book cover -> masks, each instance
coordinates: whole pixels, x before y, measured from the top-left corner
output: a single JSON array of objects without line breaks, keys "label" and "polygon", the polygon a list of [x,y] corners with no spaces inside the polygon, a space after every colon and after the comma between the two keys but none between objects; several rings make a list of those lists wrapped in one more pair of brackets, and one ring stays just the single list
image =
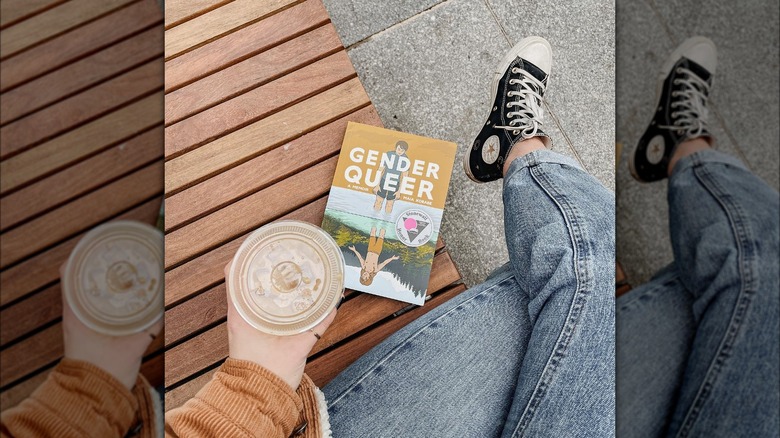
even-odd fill
[{"label": "book cover", "polygon": [[349,122],[347,127],[323,220],[322,228],[333,236],[342,251],[346,262],[345,287],[419,305],[424,302],[457,147],[455,143],[447,142],[357,123]]}]

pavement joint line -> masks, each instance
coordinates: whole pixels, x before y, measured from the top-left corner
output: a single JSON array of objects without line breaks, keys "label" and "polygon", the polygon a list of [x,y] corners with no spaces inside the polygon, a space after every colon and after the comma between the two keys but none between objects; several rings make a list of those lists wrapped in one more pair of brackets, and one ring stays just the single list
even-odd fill
[{"label": "pavement joint line", "polygon": [[563,127],[558,118],[554,113],[552,107],[549,102],[545,101],[544,104],[550,117],[553,121],[563,136],[566,143],[572,151],[576,159],[585,171],[589,174],[594,175],[588,169],[584,163],[578,152],[575,148],[568,134],[564,131]]},{"label": "pavement joint line", "polygon": [[443,5],[450,2],[452,0],[442,0],[437,3],[413,15],[391,25],[386,28],[367,36],[360,40],[344,48],[348,52],[357,47],[367,42],[377,36],[391,30],[396,27],[402,25],[407,22],[426,13]]},{"label": "pavement joint line", "polygon": [[492,7],[489,0],[484,0],[485,5],[491,14],[499,29],[502,34],[509,44],[510,47],[513,47],[515,44],[511,37],[508,34]]}]

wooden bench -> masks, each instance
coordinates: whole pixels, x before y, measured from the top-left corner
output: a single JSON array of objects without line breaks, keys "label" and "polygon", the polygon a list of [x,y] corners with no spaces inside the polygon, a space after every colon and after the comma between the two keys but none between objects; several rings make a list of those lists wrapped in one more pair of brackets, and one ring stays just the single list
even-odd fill
[{"label": "wooden bench", "polygon": [[[382,125],[351,64],[321,0],[229,1],[166,1],[165,103],[166,107],[165,150],[166,307],[165,362],[166,410],[180,406],[205,384],[228,355],[224,269],[248,233],[276,219],[297,219],[320,225],[347,121]],[[335,322],[313,349],[306,371],[318,385],[324,385],[358,357],[408,323],[464,290],[459,274],[442,241],[438,243],[429,286],[430,300],[422,307],[365,294],[348,291]]]},{"label": "wooden bench", "polygon": [[[27,397],[45,378],[63,354],[61,319],[62,305],[58,271],[79,239],[94,226],[111,219],[132,219],[155,224],[159,214],[163,189],[163,44],[162,13],[156,0],[65,1],[60,0],[2,0],[0,60],[0,146],[0,227],[2,247],[0,282],[0,403],[5,410]],[[141,372],[155,385],[163,384],[162,336],[146,352]]]}]

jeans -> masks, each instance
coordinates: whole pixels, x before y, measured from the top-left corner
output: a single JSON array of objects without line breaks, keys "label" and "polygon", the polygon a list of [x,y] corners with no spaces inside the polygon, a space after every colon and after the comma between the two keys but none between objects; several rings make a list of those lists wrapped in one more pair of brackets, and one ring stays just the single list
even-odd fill
[{"label": "jeans", "polygon": [[480,285],[467,290],[414,321],[363,356],[323,388],[329,407],[330,422],[334,437],[426,437],[614,436],[614,195],[569,158],[541,149],[514,160],[504,180],[505,232],[510,261]]},{"label": "jeans", "polygon": [[777,193],[746,169],[736,159],[712,150],[704,150],[680,160],[671,174],[668,189],[670,228],[674,262],[647,283],[620,297],[617,302],[617,419],[618,437],[700,436],[705,437],[780,437],[777,413],[780,409],[780,346],[778,342],[780,303],[778,276],[778,225],[780,199]]}]

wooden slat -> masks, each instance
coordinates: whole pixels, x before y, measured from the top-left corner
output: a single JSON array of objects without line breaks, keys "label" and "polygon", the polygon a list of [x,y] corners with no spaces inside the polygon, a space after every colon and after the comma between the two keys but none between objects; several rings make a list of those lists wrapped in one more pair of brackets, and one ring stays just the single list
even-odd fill
[{"label": "wooden slat", "polygon": [[51,138],[77,125],[87,122],[116,109],[125,104],[162,88],[163,79],[163,68],[161,60],[154,60],[115,78],[2,127],[0,131],[2,146],[0,157],[5,158],[10,154],[14,154],[27,149],[32,145]]},{"label": "wooden slat", "polygon": [[[3,350],[5,358],[5,365],[0,372],[0,386],[4,386],[38,369],[58,361],[62,358],[64,351],[62,328],[62,322],[57,323]],[[161,349],[163,345],[163,336],[158,336],[149,346],[143,356],[145,356]]]},{"label": "wooden slat", "polygon": [[127,4],[134,0],[105,0],[98,2],[90,0],[73,0],[35,16],[30,19],[1,31],[0,56],[4,59],[27,48],[66,31],[76,26]]},{"label": "wooden slat", "polygon": [[127,141],[53,175],[47,178],[4,197],[0,198],[0,230],[4,230],[34,216],[60,205],[154,161],[163,158],[163,130],[161,125]]},{"label": "wooden slat", "polygon": [[[453,287],[437,295],[423,306],[403,314],[388,321],[384,324],[360,336],[356,339],[331,352],[311,361],[305,370],[315,381],[318,385],[322,387],[351,363],[399,329],[465,290],[465,286],[461,284]],[[219,368],[215,368],[165,393],[165,407],[166,411],[179,407],[194,396],[202,387],[210,381]],[[324,336],[334,327],[333,325]]]},{"label": "wooden slat", "polygon": [[[25,82],[119,41],[141,30],[160,22],[162,13],[155,1],[144,0],[114,12],[104,17],[72,30],[65,34],[17,55],[10,61],[1,63],[0,91],[4,92],[10,88]],[[162,52],[162,45],[160,40],[160,55]]]},{"label": "wooden slat", "polygon": [[165,46],[165,58],[169,59],[201,45],[250,23],[258,20],[280,9],[292,4],[298,0],[267,0],[263,1],[249,0],[235,0],[223,6],[166,31]]},{"label": "wooden slat", "polygon": [[123,141],[160,123],[162,119],[162,93],[156,93],[55,138],[30,150],[0,162],[0,170],[4,177],[0,185],[0,191],[4,194],[50,173],[54,172],[104,149],[116,143]]},{"label": "wooden slat", "polygon": [[158,161],[117,181],[107,185],[89,194],[26,223],[3,234],[3,252],[0,256],[0,266],[5,267],[58,242],[89,227],[96,225],[122,210],[133,206],[161,192],[162,188],[162,164]]},{"label": "wooden slat", "polygon": [[0,312],[0,345],[4,345],[21,337],[32,331],[61,317],[62,309],[61,289],[59,283],[49,287],[27,299],[5,309]]},{"label": "wooden slat", "polygon": [[342,51],[288,74],[261,87],[256,88],[166,128],[165,135],[166,150],[179,154],[185,153],[211,140],[227,134],[302,100],[324,91],[356,75],[346,52]]},{"label": "wooden slat", "polygon": [[322,387],[328,383],[343,370],[371,349],[408,324],[464,291],[466,287],[461,284],[435,296],[424,305],[394,318],[362,335],[337,349],[331,351],[309,362],[306,367],[305,371],[317,386]]},{"label": "wooden slat", "polygon": [[261,154],[284,142],[289,141],[328,123],[368,104],[369,100],[359,80],[355,78],[306,100],[211,142],[183,155],[167,161],[165,165],[166,177],[166,193],[170,195],[187,188],[221,172]]},{"label": "wooden slat", "polygon": [[227,3],[233,0],[167,0],[165,3],[165,28],[171,28],[183,22],[203,14]]},{"label": "wooden slat", "polygon": [[0,393],[0,404],[4,410],[15,406],[28,397],[37,388],[44,382],[50,373],[53,366],[52,366],[27,379]]},{"label": "wooden slat", "polygon": [[[166,355],[168,361],[165,372],[165,385],[169,386],[225,358],[228,354],[227,331],[226,323],[223,323],[177,346],[167,350]],[[448,254],[444,252],[436,256],[437,270],[438,274],[432,277],[431,289],[432,293],[446,286],[459,279],[457,270]],[[346,312],[341,312],[341,318],[337,317],[333,324],[345,324],[349,325],[349,321],[343,323],[339,321],[345,318]],[[357,331],[360,327],[355,326],[344,329],[348,333]],[[390,316],[394,312],[390,312],[385,315]],[[214,293],[213,298],[219,298]],[[383,309],[388,311],[390,307]]]},{"label": "wooden slat", "polygon": [[166,249],[165,254],[166,268],[176,265],[216,247],[289,211],[312,201],[327,193],[336,167],[337,157],[333,157],[321,163],[268,188],[249,196],[184,227],[167,234],[165,240]]},{"label": "wooden slat", "polygon": [[[226,67],[262,52],[298,34],[311,30],[328,22],[328,15],[320,0],[307,0],[307,1],[244,28],[176,58],[166,62],[166,92],[174,90]],[[241,80],[236,77],[230,80]]]},{"label": "wooden slat", "polygon": [[[341,44],[333,26],[329,24],[288,42],[206,77],[199,81],[167,94],[166,99],[166,124],[170,125],[256,87],[263,86],[266,82],[280,77],[316,60],[341,49]],[[350,63],[351,74],[355,73]]]},{"label": "wooden slat", "polygon": [[[11,302],[22,298],[31,292],[39,289],[59,279],[59,268],[67,258],[74,247],[84,234],[80,234],[34,257],[3,271],[0,275],[0,306],[4,306]],[[117,220],[135,220],[151,224],[155,223],[159,213],[161,200],[157,198],[146,202],[115,218]]]},{"label": "wooden slat", "polygon": [[140,34],[52,72],[4,93],[0,97],[0,123],[4,124],[37,110],[56,101],[78,92],[129,69],[161,56],[163,32],[158,28],[152,28]]},{"label": "wooden slat", "polygon": [[[181,301],[189,298],[200,291],[215,285],[224,279],[224,268],[232,259],[238,248],[249,233],[246,233],[212,250],[197,258],[166,272],[165,276],[166,290],[165,299],[166,307],[172,306]],[[327,198],[321,198],[294,211],[279,219],[286,219],[299,220],[315,224],[321,223],[322,221]]]},{"label": "wooden slat", "polygon": [[339,151],[348,121],[381,126],[381,121],[373,106],[368,106],[294,140],[286,145],[268,152],[192,187],[167,198],[165,222],[166,231],[177,228],[227,205],[235,200],[248,195],[294,174]]},{"label": "wooden slat", "polygon": [[24,19],[67,1],[68,0],[4,0],[0,2],[0,28],[4,28],[9,25],[20,21]]}]

